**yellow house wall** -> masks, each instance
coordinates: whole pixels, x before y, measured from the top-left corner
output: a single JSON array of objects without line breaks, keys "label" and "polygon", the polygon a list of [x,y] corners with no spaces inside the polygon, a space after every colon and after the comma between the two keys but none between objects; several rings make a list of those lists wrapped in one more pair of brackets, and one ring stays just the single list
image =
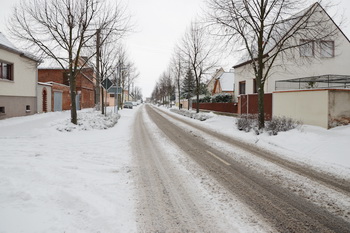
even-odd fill
[{"label": "yellow house wall", "polygon": [[328,128],[328,90],[315,90],[311,91],[279,92],[273,93],[273,117],[277,116],[282,117],[282,116],[291,118],[295,120],[300,121],[304,124],[319,126],[324,128]]},{"label": "yellow house wall", "polygon": [[13,64],[13,81],[4,80],[0,79],[0,95],[5,96],[15,96],[32,97],[36,97],[37,79],[37,67],[35,62],[26,58],[20,56],[19,54],[13,53],[3,49],[0,49],[0,61],[7,62]]}]

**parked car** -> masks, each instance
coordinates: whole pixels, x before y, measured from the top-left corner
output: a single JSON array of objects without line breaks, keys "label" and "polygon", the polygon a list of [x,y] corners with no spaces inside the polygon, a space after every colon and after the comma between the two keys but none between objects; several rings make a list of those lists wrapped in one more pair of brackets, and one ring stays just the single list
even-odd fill
[{"label": "parked car", "polygon": [[131,102],[125,102],[123,106],[124,108],[133,109],[133,103]]},{"label": "parked car", "polygon": [[139,104],[136,102],[132,102],[133,106],[137,106]]}]

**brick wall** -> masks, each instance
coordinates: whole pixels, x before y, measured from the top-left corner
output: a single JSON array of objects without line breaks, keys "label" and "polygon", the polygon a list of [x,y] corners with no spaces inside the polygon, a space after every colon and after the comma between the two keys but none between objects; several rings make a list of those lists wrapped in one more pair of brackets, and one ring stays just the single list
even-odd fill
[{"label": "brick wall", "polygon": [[[62,105],[63,110],[70,110],[71,102],[69,92],[69,85],[67,77],[64,70],[60,69],[38,69],[38,78],[39,82],[53,82],[57,84],[66,84],[63,86],[55,85],[56,90],[63,91],[63,107]],[[95,104],[94,100],[95,96],[94,86],[92,77],[93,75],[93,69],[88,68],[83,70],[84,74],[78,74],[76,80],[76,91],[81,93],[80,108],[92,108]],[[52,101],[52,107],[54,104]]]},{"label": "brick wall", "polygon": [[64,70],[60,69],[39,69],[38,72],[38,78],[39,82],[53,82],[67,85],[67,83],[65,83],[64,76]]}]

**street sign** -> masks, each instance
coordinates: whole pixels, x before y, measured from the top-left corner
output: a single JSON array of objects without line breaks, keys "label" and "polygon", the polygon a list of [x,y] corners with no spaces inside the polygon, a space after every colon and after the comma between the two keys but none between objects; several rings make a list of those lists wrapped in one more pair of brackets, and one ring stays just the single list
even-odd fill
[{"label": "street sign", "polygon": [[104,89],[109,90],[112,86],[113,84],[111,80],[107,78],[105,78],[101,83],[101,85]]},{"label": "street sign", "polygon": [[117,92],[118,93],[116,94],[121,94],[122,92],[122,88],[120,87],[118,87],[118,92],[117,91],[117,88],[114,84],[113,86],[109,88],[107,92],[112,94],[115,93]]}]

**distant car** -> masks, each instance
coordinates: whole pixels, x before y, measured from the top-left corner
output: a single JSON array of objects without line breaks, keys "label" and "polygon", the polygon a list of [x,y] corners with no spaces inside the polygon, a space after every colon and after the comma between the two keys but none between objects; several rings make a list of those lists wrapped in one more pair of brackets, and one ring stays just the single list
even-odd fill
[{"label": "distant car", "polygon": [[139,104],[136,102],[132,102],[133,106],[137,106]]},{"label": "distant car", "polygon": [[123,106],[124,108],[133,109],[133,103],[131,102],[125,102]]}]

